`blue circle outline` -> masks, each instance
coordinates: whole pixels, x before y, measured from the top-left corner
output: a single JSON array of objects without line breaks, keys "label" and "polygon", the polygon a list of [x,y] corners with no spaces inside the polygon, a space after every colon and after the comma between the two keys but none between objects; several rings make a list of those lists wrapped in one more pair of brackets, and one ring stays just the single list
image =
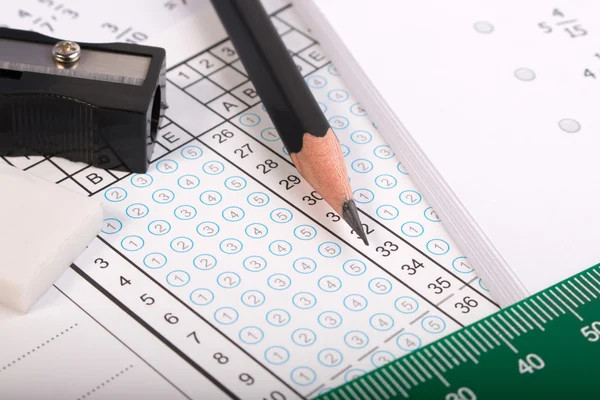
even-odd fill
[{"label": "blue circle outline", "polygon": [[[245,114],[240,115],[238,119],[239,123],[246,127],[254,127],[260,124],[261,120],[260,116],[258,114],[252,113],[243,113]],[[242,122],[242,118],[245,116],[249,116],[250,115],[257,117],[258,121],[254,124],[253,125],[249,124],[244,124],[246,123]]]},{"label": "blue circle outline", "polygon": [[[310,88],[319,89],[320,89],[328,85],[328,81],[325,77],[318,75],[311,75],[305,78],[306,83]],[[312,78],[319,78],[323,80],[324,82],[325,83],[321,86],[314,86],[309,83],[309,80]]]},{"label": "blue circle outline", "polygon": [[[436,316],[427,316],[423,318],[422,318],[420,322],[421,327],[427,332],[433,334],[439,334],[443,332],[446,329],[447,325],[445,321],[445,320],[440,317]],[[443,326],[441,330],[437,332],[432,331],[425,328],[424,324],[426,319],[437,319],[442,322]]]},{"label": "blue circle outline", "polygon": [[[269,215],[271,220],[276,223],[279,224],[284,224],[288,223],[292,221],[294,217],[294,215],[290,209],[280,207],[272,210]],[[274,219],[273,217],[273,213],[279,210],[282,211],[286,211],[290,214],[290,218],[284,221],[279,221]]]},{"label": "blue circle outline", "polygon": [[[203,237],[207,237],[207,238],[216,236],[220,231],[220,227],[216,222],[210,221],[201,221],[196,227],[196,229],[195,229],[198,234]],[[214,224],[217,228],[215,233],[211,235],[207,235],[200,233],[199,229],[202,224],[207,224],[205,223]]]},{"label": "blue circle outline", "polygon": [[[293,232],[295,237],[300,240],[306,241],[314,239],[317,236],[318,232],[313,226],[306,224],[301,224],[296,227]],[[302,228],[305,227],[312,229],[314,231],[314,235],[313,236],[308,238],[306,237],[301,237],[295,232],[300,228]]]},{"label": "blue circle outline", "polygon": [[350,106],[350,111],[353,115],[358,116],[366,116],[369,114],[365,112],[363,113],[357,113],[353,111],[353,108],[358,105],[363,105],[359,102],[355,103]]},{"label": "blue circle outline", "polygon": [[[249,205],[250,205],[254,207],[263,207],[267,205],[270,201],[270,198],[266,193],[262,192],[253,192],[249,194],[246,199]],[[266,201],[264,204],[256,205],[251,203],[249,199],[250,199],[250,196],[255,195],[257,194],[260,194],[266,196]]]},{"label": "blue circle outline", "polygon": [[[142,203],[133,203],[126,208],[126,215],[131,218],[134,219],[141,219],[147,216],[148,216],[149,212],[150,212],[149,207]],[[145,208],[146,209],[146,213],[142,216],[134,216],[130,215],[129,210],[129,209],[134,206],[141,206]]]},{"label": "blue circle outline", "polygon": [[431,209],[432,211],[433,209],[434,208],[430,206],[424,210],[424,217],[428,220],[432,222],[441,222],[441,219],[432,219],[427,216],[427,211]]},{"label": "blue circle outline", "polygon": [[[393,176],[389,174],[380,174],[375,178],[374,182],[376,185],[377,186],[382,189],[387,190],[391,189],[397,186],[398,182],[398,180]],[[394,180],[394,184],[392,186],[388,187],[384,187],[379,184],[377,180],[381,177],[385,177],[383,176],[392,178]]]},{"label": "blue circle outline", "polygon": [[397,171],[404,175],[409,175],[408,172],[405,171],[403,167],[402,170],[400,167],[402,163],[403,162],[398,162],[398,163],[396,167]]},{"label": "blue circle outline", "polygon": [[[251,223],[246,226],[244,230],[246,235],[250,238],[253,239],[261,239],[267,236],[269,231],[267,226],[261,223],[258,223],[254,222],[256,223]],[[252,236],[248,234],[248,228],[249,228],[254,225],[258,225],[265,229],[265,234],[262,236]]]},{"label": "blue circle outline", "polygon": [[349,147],[344,144],[340,144],[341,150],[342,148],[342,153],[343,157],[347,157],[350,153],[351,152]]},{"label": "blue circle outline", "polygon": [[[277,346],[271,346],[266,349],[263,356],[266,361],[273,365],[281,365],[287,362],[290,358],[290,354],[288,350],[285,347],[276,345]],[[284,350],[287,356],[285,360],[278,363],[276,362],[271,361],[267,356],[268,351],[275,348]]]},{"label": "blue circle outline", "polygon": [[[371,142],[373,138],[371,133],[367,131],[363,130],[357,130],[353,132],[352,132],[350,136],[351,141],[359,145],[362,145],[367,144]],[[365,142],[361,142],[354,140],[354,137],[353,137],[355,133],[365,133],[368,135],[369,139]]]},{"label": "blue circle outline", "polygon": [[[338,366],[342,363],[344,359],[343,354],[342,352],[336,349],[332,348],[325,348],[320,351],[317,355],[317,361],[322,365],[325,367],[333,368]],[[334,365],[328,365],[322,362],[320,357],[321,355],[324,351],[333,351],[338,353],[340,357],[340,362]]]},{"label": "blue circle outline", "polygon": [[[327,310],[320,313],[317,318],[317,321],[323,328],[328,329],[335,329],[341,326],[343,322],[343,320],[342,316],[338,312],[330,310]],[[326,313],[330,313],[335,314],[339,317],[339,323],[335,326],[328,326],[324,325],[321,321],[321,317]]]},{"label": "blue circle outline", "polygon": [[[334,242],[328,241],[321,243],[318,247],[318,251],[320,255],[326,258],[334,258],[340,256],[342,252],[342,249],[340,245]],[[332,244],[336,246],[339,250],[339,252],[337,254],[333,255],[326,255],[321,252],[321,247],[326,244]]]},{"label": "blue circle outline", "polygon": [[[236,206],[230,206],[223,209],[221,214],[222,218],[229,222],[238,222],[245,218],[246,214],[244,210],[240,207]],[[241,210],[242,214],[241,218],[235,220],[226,218],[225,216],[225,212],[231,209],[237,209]]]},{"label": "blue circle outline", "polygon": [[[172,271],[168,273],[165,279],[168,284],[173,287],[181,287],[185,286],[191,281],[191,277],[189,273],[183,270],[172,270]],[[170,283],[168,279],[174,272],[182,272],[187,275],[188,279],[189,280],[185,283],[180,285],[175,285]]]},{"label": "blue circle outline", "polygon": [[[361,349],[367,346],[370,341],[370,339],[367,334],[361,331],[357,330],[352,330],[347,332],[344,336],[344,341],[346,345],[352,349]],[[348,342],[347,336],[356,333],[363,334],[366,339],[365,344],[359,347],[350,345]]]},{"label": "blue circle outline", "polygon": [[[177,179],[177,183],[179,187],[185,190],[191,190],[197,188],[199,185],[200,187],[200,180],[196,175],[190,174],[186,174],[181,176]],[[192,187],[185,187],[180,184],[180,180],[187,177],[192,177],[196,179],[198,181],[196,185]]]},{"label": "blue circle outline", "polygon": [[[267,264],[267,263],[266,259],[260,256],[254,255],[253,256],[249,256],[244,259],[243,262],[243,266],[247,271],[252,272],[258,272],[262,271],[266,268]],[[253,257],[260,258],[264,263],[264,267],[258,270],[253,270],[249,269],[246,265],[246,261]]]},{"label": "blue circle outline", "polygon": [[[281,257],[289,255],[292,251],[293,247],[292,249],[292,244],[285,240],[276,240],[272,242],[271,242],[268,247],[269,248],[269,252],[275,256],[281,256]],[[277,242],[284,242],[289,245],[290,249],[288,253],[284,254],[278,254],[274,253],[271,249],[271,246]]]},{"label": "blue circle outline", "polygon": [[[235,238],[225,238],[219,243],[219,247],[221,251],[225,254],[230,254],[228,255],[240,253],[239,252],[243,249],[243,243],[239,240]],[[228,240],[233,240],[239,243],[239,250],[235,252],[232,253],[226,252],[222,249],[222,243]]]},{"label": "blue circle outline", "polygon": [[[367,204],[371,202],[375,199],[375,195],[374,192],[368,189],[364,188],[357,188],[359,189],[355,189],[352,194],[355,201],[356,202],[360,204]],[[370,200],[366,201],[362,201],[357,199],[355,193],[362,190],[369,192],[372,196],[372,198]]]},{"label": "blue circle outline", "polygon": [[[254,345],[260,343],[264,338],[264,332],[259,327],[255,326],[246,326],[239,330],[238,336],[240,340],[241,341],[246,344],[250,345]],[[249,329],[247,328],[253,328],[258,329],[258,330],[261,334],[260,340],[259,338],[258,341],[254,342],[249,342],[242,339],[242,333],[245,329]]]},{"label": "blue circle outline", "polygon": [[[145,188],[151,186],[154,181],[154,179],[151,175],[143,173],[144,174],[137,173],[135,174],[133,174],[130,179],[130,183],[137,188]],[[142,175],[148,178],[149,178],[150,182],[147,185],[143,186],[136,185],[133,181],[135,177],[141,176]]]},{"label": "blue circle outline", "polygon": [[107,235],[110,235],[115,234],[121,231],[123,227],[123,224],[119,219],[115,218],[107,218],[103,220],[103,223],[107,221],[114,221],[118,222],[120,226],[119,229],[114,232],[105,232],[104,229],[101,229],[101,232]]},{"label": "blue circle outline", "polygon": [[[197,210],[194,206],[186,204],[184,204],[179,206],[172,212],[177,219],[186,221],[195,218],[197,215]],[[194,214],[192,217],[188,218],[182,218],[177,216],[177,211],[182,207],[190,207],[194,210]]]},{"label": "blue circle outline", "polygon": [[[325,275],[320,278],[319,279],[317,283],[319,288],[323,291],[327,293],[334,293],[338,291],[342,288],[343,284],[342,280],[339,278],[335,276],[331,275]],[[323,289],[321,285],[321,281],[326,278],[332,278],[336,279],[339,283],[339,285],[337,289],[333,290],[327,290]]]},{"label": "blue circle outline", "polygon": [[[212,255],[207,253],[203,253],[193,258],[192,264],[197,270],[204,271],[213,270],[211,269],[215,268],[218,262],[216,258]],[[196,261],[199,257],[203,257],[204,256],[209,257],[213,259],[214,263],[215,264],[211,267],[206,269],[197,267],[196,262]]]},{"label": "blue circle outline", "polygon": [[[197,288],[190,293],[189,297],[191,302],[197,306],[205,306],[211,304],[214,300],[215,297],[213,292],[209,289],[205,288]],[[212,297],[210,301],[208,303],[204,304],[200,304],[196,303],[192,298],[192,295],[199,290],[205,290],[211,293]]]},{"label": "blue circle outline", "polygon": [[[348,294],[348,295],[344,297],[343,302],[344,307],[350,311],[355,312],[359,312],[365,310],[368,306],[368,301],[366,297],[361,295],[357,293],[351,293],[353,294]],[[365,305],[362,309],[353,309],[349,308],[346,304],[346,300],[351,296],[357,296],[361,297],[364,301]]]},{"label": "blue circle outline", "polygon": [[[175,196],[174,192],[168,189],[161,188],[156,190],[152,193],[152,198],[155,203],[160,204],[168,204],[172,202],[175,198]],[[165,191],[170,193],[171,195],[171,199],[168,201],[164,202],[160,202],[155,199],[155,196],[158,191]]]},{"label": "blue circle outline", "polygon": [[[223,307],[221,307],[214,312],[213,317],[219,324],[226,325],[230,325],[236,322],[239,318],[239,314],[237,310],[231,307],[227,306]],[[217,313],[223,309],[227,309],[232,310],[235,312],[235,316],[236,318],[232,321],[227,323],[221,322],[216,318]]]},{"label": "blue circle outline", "polygon": [[[270,288],[274,290],[281,291],[286,290],[291,286],[292,282],[292,280],[288,275],[281,273],[278,272],[271,275],[267,278],[267,283]],[[281,275],[284,276],[289,279],[289,284],[284,288],[276,288],[271,285],[270,281],[270,279],[277,275]]]},{"label": "blue circle outline", "polygon": [[[234,175],[229,177],[224,180],[224,185],[227,189],[235,192],[236,191],[240,191],[246,188],[247,184],[247,183],[246,179],[240,176],[238,176]],[[240,188],[230,188],[227,184],[228,181],[235,178],[238,178],[242,180],[244,183],[244,185]]]},{"label": "blue circle outline", "polygon": [[[218,285],[225,289],[232,289],[238,287],[241,283],[241,277],[236,272],[230,271],[226,271],[222,272],[217,276],[216,281]],[[223,274],[233,274],[237,277],[238,281],[236,285],[234,286],[227,287],[221,284],[219,281],[219,280]]]},{"label": "blue circle outline", "polygon": [[[301,257],[293,261],[292,265],[295,271],[299,273],[304,275],[312,273],[316,271],[318,265],[317,265],[316,261],[311,258],[307,257]],[[303,272],[296,268],[296,262],[300,261],[301,260],[309,260],[313,262],[314,264],[314,268],[312,271],[308,272]]]},{"label": "blue circle outline", "polygon": [[[413,333],[407,332],[400,334],[396,339],[396,345],[402,350],[410,353],[421,348],[422,344],[422,342],[419,336]],[[399,342],[400,338],[407,335],[409,335],[415,337],[418,341],[419,342],[418,346],[414,349],[408,349],[400,345]]]},{"label": "blue circle outline", "polygon": [[[329,91],[327,95],[328,99],[332,101],[337,103],[341,103],[346,101],[350,99],[350,95],[346,90],[342,89],[333,89]],[[342,100],[337,100],[332,98],[332,92],[333,92],[336,91],[343,92],[346,96],[346,98]]]},{"label": "blue circle outline", "polygon": [[474,271],[473,267],[472,266],[470,271],[462,271],[458,269],[455,265],[455,262],[459,260],[467,260],[467,257],[465,256],[458,256],[452,261],[452,265],[453,269],[462,274],[466,274],[474,272]]},{"label": "blue circle outline", "polygon": [[[112,203],[119,203],[123,201],[128,197],[128,193],[124,188],[120,187],[108,187],[104,192],[104,196],[106,200]],[[117,200],[110,200],[107,196],[108,191],[113,190],[115,189],[119,189],[121,190],[125,193],[125,197],[124,195],[123,199]]]},{"label": "blue circle outline", "polygon": [[[155,236],[163,236],[167,234],[171,231],[172,227],[170,223],[168,221],[164,220],[155,220],[149,223],[147,229],[149,233]],[[166,223],[168,226],[168,230],[164,233],[154,233],[150,230],[150,226],[153,224],[158,223],[164,223],[162,222]]]},{"label": "blue circle outline", "polygon": [[[422,199],[422,195],[418,192],[414,190],[410,189],[409,190],[405,190],[400,193],[398,197],[401,202],[409,206],[414,206],[421,203]],[[402,198],[402,195],[405,193],[413,193],[417,195],[418,195],[419,199],[416,203],[409,203],[405,202]]]},{"label": "blue circle outline", "polygon": [[[430,240],[426,243],[426,247],[428,251],[432,254],[440,256],[443,255],[447,254],[450,250],[450,246],[449,243],[442,239],[436,238]],[[438,240],[445,243],[447,245],[447,249],[445,252],[441,253],[435,253],[429,249],[429,245],[432,241],[436,241],[434,240]]]},{"label": "blue circle outline", "polygon": [[[376,278],[372,278],[368,283],[368,286],[369,290],[375,294],[380,295],[384,295],[388,293],[392,290],[392,283],[388,279],[380,277],[374,277]],[[376,280],[382,280],[387,282],[389,286],[389,288],[387,291],[383,292],[377,292],[371,288],[371,283]]]},{"label": "blue circle outline", "polygon": [[[336,115],[329,118],[328,117],[328,122],[331,127],[335,130],[341,130],[349,128],[350,122],[346,117],[338,115]],[[346,126],[339,128],[335,127],[331,124],[331,120],[335,119],[333,118],[340,118],[345,120],[346,122]]]},{"label": "blue circle outline", "polygon": [[[420,307],[419,302],[414,298],[410,296],[401,296],[394,300],[394,308],[399,312],[403,314],[412,314],[416,312]],[[413,311],[404,311],[400,309],[397,305],[398,301],[402,299],[408,299],[413,300],[416,306]]]},{"label": "blue circle outline", "polygon": [[337,74],[331,71],[333,67],[337,72],[337,68],[331,63],[330,63],[327,69],[328,73],[329,73],[333,76],[339,77],[342,75],[339,72],[339,70]]},{"label": "blue circle outline", "polygon": [[[385,204],[380,206],[376,209],[376,215],[380,218],[387,221],[392,220],[398,218],[398,217],[400,213],[397,207],[394,206],[389,204]],[[393,208],[396,212],[397,214],[393,217],[388,218],[384,217],[379,214],[379,210],[383,207],[389,207]]]},{"label": "blue circle outline", "polygon": [[[369,319],[369,323],[371,327],[377,331],[382,332],[388,331],[392,329],[395,325],[395,323],[394,319],[391,315],[384,313],[380,312],[372,315]],[[390,318],[392,322],[390,327],[387,329],[379,329],[375,327],[372,321],[372,319],[378,316],[385,316]]]},{"label": "blue circle outline", "polygon": [[[352,160],[351,166],[352,170],[360,174],[366,174],[370,172],[374,169],[374,165],[373,164],[370,160],[366,159],[362,158],[364,159],[357,159],[353,161]],[[358,161],[362,161],[367,162],[370,164],[370,169],[369,169],[365,171],[359,171],[354,167],[354,163]]]},{"label": "blue circle outline", "polygon": [[[208,206],[214,206],[222,202],[223,197],[221,193],[215,190],[207,190],[203,192],[202,192],[199,197],[200,202]],[[206,203],[202,198],[203,195],[207,193],[217,193],[219,196],[219,200],[215,203]]]},{"label": "blue circle outline", "polygon": [[[424,229],[423,225],[415,221],[408,221],[404,223],[403,223],[400,228],[401,232],[406,236],[413,238],[419,237],[424,234]],[[420,226],[422,230],[419,234],[415,235],[407,234],[404,230],[404,226],[412,223],[416,224]]]},{"label": "blue circle outline", "polygon": [[[240,297],[241,302],[248,307],[254,308],[262,306],[265,302],[266,301],[266,297],[262,291],[254,289],[250,289],[250,290],[245,291]],[[261,294],[263,298],[261,303],[257,305],[253,305],[249,304],[244,301],[244,296],[251,292],[256,292]]]},{"label": "blue circle outline", "polygon": [[[311,368],[306,366],[300,366],[295,368],[291,371],[290,376],[291,380],[296,384],[300,386],[308,386],[312,384],[316,381],[317,375],[315,371]],[[302,368],[310,370],[313,374],[314,375],[313,379],[309,382],[305,383],[301,383],[296,381],[293,376],[294,372],[301,368]]]},{"label": "blue circle outline", "polygon": [[275,130],[275,128],[273,127],[268,127],[261,130],[260,135],[262,139],[268,142],[275,142],[281,140],[281,139],[278,133],[277,132],[278,136],[277,139],[268,139],[264,136],[264,132],[268,130]]},{"label": "blue circle outline", "polygon": [[[393,151],[389,145],[380,145],[376,147],[375,147],[373,151],[373,154],[378,158],[383,160],[387,160],[392,158],[395,156],[395,152]],[[377,154],[376,152],[378,148],[382,148],[380,147],[385,147],[389,148],[392,153],[392,155],[388,157],[382,157],[378,155]]]},{"label": "blue circle outline", "polygon": [[[345,261],[341,268],[343,269],[345,273],[351,276],[358,276],[362,275],[366,272],[367,268],[366,263],[358,259],[350,259],[346,261]],[[346,270],[346,265],[351,262],[357,262],[363,265],[364,266],[364,270],[358,274],[350,273]]]},{"label": "blue circle outline", "polygon": [[[179,165],[175,160],[169,159],[163,159],[159,161],[158,161],[155,166],[156,170],[161,173],[167,175],[171,174],[175,172],[179,169]],[[159,165],[162,163],[168,162],[169,161],[175,163],[175,169],[171,172],[164,172],[160,170],[159,169]]]},{"label": "blue circle outline", "polygon": [[[203,164],[202,169],[207,175],[215,176],[220,174],[224,172],[225,168],[224,164],[217,160],[210,160],[208,161],[207,161]],[[222,166],[222,170],[218,172],[215,173],[206,171],[206,164],[213,162],[220,164]]]},{"label": "blue circle outline", "polygon": [[[303,310],[307,310],[312,308],[317,304],[318,300],[316,296],[309,292],[297,292],[292,298],[292,304],[299,309]],[[311,306],[305,307],[301,307],[296,304],[295,299],[295,298],[300,295],[310,295],[313,299],[313,303]]]},{"label": "blue circle outline", "polygon": [[[171,249],[177,253],[181,254],[186,253],[190,251],[194,248],[195,243],[194,242],[191,238],[184,236],[180,236],[171,240],[170,244]],[[173,242],[179,239],[187,239],[191,242],[191,246],[189,250],[178,251],[173,248]]]},{"label": "blue circle outline", "polygon": [[[306,328],[297,328],[292,332],[291,337],[293,343],[301,347],[308,347],[316,343],[317,339],[317,335],[316,334],[312,329]],[[294,334],[301,330],[308,331],[313,334],[314,340],[309,344],[300,344],[296,342],[294,338]]]},{"label": "blue circle outline", "polygon": [[[158,269],[162,268],[167,265],[168,261],[168,258],[163,253],[157,252],[151,252],[146,255],[143,260],[143,264],[148,268],[153,269]],[[149,266],[145,259],[152,255],[158,255],[162,256],[165,260],[165,263],[161,266],[157,267],[153,267]]]},{"label": "blue circle outline", "polygon": [[[394,355],[394,354],[389,351],[385,350],[378,350],[373,353],[370,358],[369,357],[371,363],[374,367],[379,368],[392,362],[398,358]],[[380,354],[382,353],[386,353],[387,355],[391,355],[391,359],[392,358],[389,363],[384,364],[380,365],[377,365],[373,360],[376,354]]]},{"label": "blue circle outline", "polygon": [[[269,311],[265,314],[265,319],[269,325],[276,327],[281,327],[285,326],[289,324],[291,320],[291,314],[285,310],[284,309],[276,308]],[[280,325],[274,324],[269,321],[269,314],[274,311],[280,311],[286,314],[288,318],[286,322]]]},{"label": "blue circle outline", "polygon": [[[145,242],[143,238],[137,235],[128,235],[122,239],[120,243],[122,248],[127,251],[132,252],[136,252],[140,250],[145,246]],[[123,243],[126,239],[136,237],[140,239],[142,241],[142,245],[138,249],[132,250],[126,249],[123,245]]]},{"label": "blue circle outline", "polygon": [[[190,145],[183,147],[180,152],[181,156],[186,159],[189,160],[194,160],[198,159],[203,156],[203,150],[201,147],[194,145]],[[188,157],[185,155],[184,154],[184,150],[189,148],[195,148],[199,150],[200,150],[200,155],[197,157]]]}]

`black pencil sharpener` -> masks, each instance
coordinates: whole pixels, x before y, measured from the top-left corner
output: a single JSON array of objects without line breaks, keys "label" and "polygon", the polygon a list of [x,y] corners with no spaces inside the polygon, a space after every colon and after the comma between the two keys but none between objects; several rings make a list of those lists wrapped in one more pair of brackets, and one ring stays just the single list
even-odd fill
[{"label": "black pencil sharpener", "polygon": [[[138,173],[146,173],[160,122],[166,108],[165,83],[166,53],[164,49],[124,43],[96,44],[64,41],[33,32],[0,28],[0,156],[26,156],[33,155],[56,156],[104,168],[115,167]],[[106,155],[110,150],[118,161],[109,166],[105,165]]]}]

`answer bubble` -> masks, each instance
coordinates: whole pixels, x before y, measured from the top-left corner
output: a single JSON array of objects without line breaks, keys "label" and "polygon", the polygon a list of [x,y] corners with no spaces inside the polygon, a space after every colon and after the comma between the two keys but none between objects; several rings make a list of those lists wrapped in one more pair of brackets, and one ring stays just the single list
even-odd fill
[{"label": "answer bubble", "polygon": [[516,70],[515,70],[514,74],[516,78],[522,81],[531,81],[535,79],[536,77],[535,72],[527,68],[520,68]]},{"label": "answer bubble", "polygon": [[494,26],[490,23],[486,21],[478,21],[480,22],[476,22],[473,26],[476,31],[483,34],[488,34],[493,32],[494,30]]},{"label": "answer bubble", "polygon": [[570,133],[574,133],[578,132],[581,128],[579,122],[573,119],[566,118],[559,121],[558,126],[565,132]]}]

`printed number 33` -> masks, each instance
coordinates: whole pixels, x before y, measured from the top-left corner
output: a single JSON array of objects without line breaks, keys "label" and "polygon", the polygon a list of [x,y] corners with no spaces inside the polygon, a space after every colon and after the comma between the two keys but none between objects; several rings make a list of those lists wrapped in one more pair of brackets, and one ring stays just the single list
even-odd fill
[{"label": "printed number 33", "polygon": [[382,256],[387,257],[393,252],[397,251],[399,247],[397,245],[390,241],[385,241],[387,242],[384,242],[383,246],[378,246],[375,251],[382,253]]}]

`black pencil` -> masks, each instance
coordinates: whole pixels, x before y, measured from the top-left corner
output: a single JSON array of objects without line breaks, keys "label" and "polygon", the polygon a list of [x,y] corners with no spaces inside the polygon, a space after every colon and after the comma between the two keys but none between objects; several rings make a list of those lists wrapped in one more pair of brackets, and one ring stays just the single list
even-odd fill
[{"label": "black pencil", "polygon": [[334,133],[263,7],[259,0],[211,0],[211,1],[264,105],[266,110],[299,172],[307,181],[368,245],[368,241],[362,226],[349,181],[339,143]]}]

